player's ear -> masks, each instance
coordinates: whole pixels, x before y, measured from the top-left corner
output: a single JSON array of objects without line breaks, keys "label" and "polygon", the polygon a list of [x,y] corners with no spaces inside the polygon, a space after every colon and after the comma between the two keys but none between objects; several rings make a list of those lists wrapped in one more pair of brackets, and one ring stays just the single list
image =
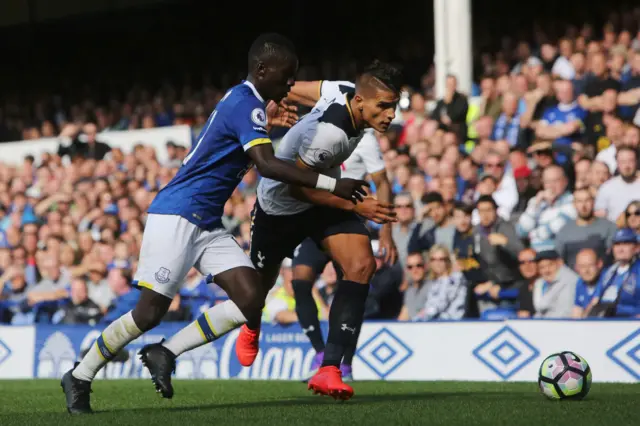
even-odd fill
[{"label": "player's ear", "polygon": [[354,102],[357,110],[361,112],[363,111],[363,107],[364,101],[363,97],[359,94],[356,93],[354,96]]},{"label": "player's ear", "polygon": [[255,74],[256,72],[256,77],[260,78],[260,79],[264,78],[266,71],[266,66],[264,62],[260,61],[258,61],[256,65],[256,69]]}]

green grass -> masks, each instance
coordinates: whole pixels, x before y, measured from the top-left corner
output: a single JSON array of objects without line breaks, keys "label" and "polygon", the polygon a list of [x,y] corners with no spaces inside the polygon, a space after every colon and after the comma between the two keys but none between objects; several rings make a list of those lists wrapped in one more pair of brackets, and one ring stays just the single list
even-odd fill
[{"label": "green grass", "polygon": [[327,397],[310,395],[303,383],[270,381],[175,381],[176,394],[173,400],[163,400],[153,391],[151,381],[133,380],[99,381],[94,384],[93,407],[97,412],[94,416],[70,417],[66,412],[64,398],[58,382],[49,380],[29,381],[0,381],[0,425],[66,425],[85,424],[93,426],[104,425],[223,425],[240,426],[244,424],[289,426],[304,425],[471,425],[539,426],[562,425],[598,426],[605,425],[640,425],[640,385],[594,384],[588,397],[582,401],[549,401],[539,394],[534,383],[401,382],[354,382],[356,396],[348,402],[337,402]]}]

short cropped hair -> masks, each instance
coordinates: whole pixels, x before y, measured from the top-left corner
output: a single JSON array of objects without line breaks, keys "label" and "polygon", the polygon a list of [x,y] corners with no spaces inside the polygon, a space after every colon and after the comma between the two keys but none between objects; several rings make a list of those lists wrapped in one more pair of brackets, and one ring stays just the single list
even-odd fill
[{"label": "short cropped hair", "polygon": [[277,58],[296,57],[295,47],[292,41],[287,38],[286,37],[276,33],[265,33],[257,37],[250,47],[248,55],[248,63],[249,69],[253,69],[260,61],[265,62],[273,58]]}]

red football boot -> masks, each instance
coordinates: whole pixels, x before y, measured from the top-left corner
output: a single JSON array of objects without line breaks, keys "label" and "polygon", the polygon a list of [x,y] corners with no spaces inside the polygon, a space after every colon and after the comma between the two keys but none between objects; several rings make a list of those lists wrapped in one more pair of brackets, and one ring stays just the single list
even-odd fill
[{"label": "red football boot", "polygon": [[260,329],[256,330],[251,330],[244,324],[241,329],[236,342],[235,348],[237,357],[241,365],[247,367],[252,365],[256,358],[259,351],[259,343]]},{"label": "red football boot", "polygon": [[328,395],[337,400],[348,400],[353,396],[354,392],[352,387],[347,384],[343,383],[340,369],[334,366],[325,366],[320,368],[316,374],[308,381],[308,390],[313,390],[314,394]]}]

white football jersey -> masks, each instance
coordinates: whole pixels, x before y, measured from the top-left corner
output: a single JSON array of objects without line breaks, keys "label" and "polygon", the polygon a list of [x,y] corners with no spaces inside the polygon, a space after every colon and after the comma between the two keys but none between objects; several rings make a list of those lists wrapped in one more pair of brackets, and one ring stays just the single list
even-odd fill
[{"label": "white football jersey", "polygon": [[[307,165],[323,174],[338,178],[343,174],[341,168],[350,169],[349,176],[355,173],[361,179],[367,172],[374,173],[384,168],[384,163],[374,165],[374,158],[382,160],[375,135],[370,132],[359,132],[356,128],[347,98],[347,95],[355,93],[355,85],[349,82],[337,81],[322,81],[320,98],[310,113],[305,116],[288,131],[278,146],[276,156],[283,160],[294,162],[298,158]],[[302,212],[312,207],[312,204],[300,201],[290,195],[288,184],[263,177],[258,187],[258,199],[262,208],[269,215],[290,215]],[[357,149],[362,140],[367,141],[359,154],[351,163],[343,164]],[[377,152],[371,153],[374,144]],[[377,170],[368,170],[369,166]]]}]

